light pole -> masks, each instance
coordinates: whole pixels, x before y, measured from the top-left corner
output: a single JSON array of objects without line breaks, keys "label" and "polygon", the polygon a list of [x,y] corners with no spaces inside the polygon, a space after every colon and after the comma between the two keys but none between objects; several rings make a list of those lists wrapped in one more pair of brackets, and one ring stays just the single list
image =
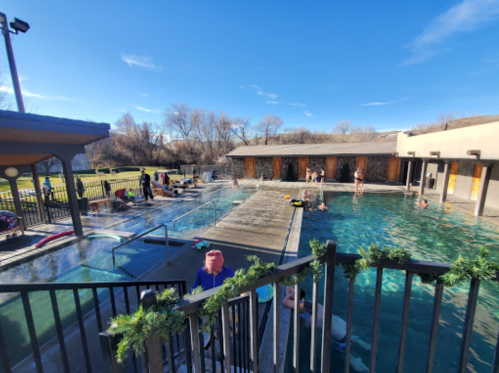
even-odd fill
[{"label": "light pole", "polygon": [[14,31],[10,31],[7,21],[7,18],[5,14],[0,12],[0,23],[2,27],[2,32],[4,36],[7,53],[11,74],[17,104],[19,113],[20,112],[25,114],[25,110],[22,97],[18,76],[13,53],[9,33],[13,33],[16,34],[20,31],[24,33],[30,28],[28,23],[18,19],[14,18],[10,23],[10,25]]}]

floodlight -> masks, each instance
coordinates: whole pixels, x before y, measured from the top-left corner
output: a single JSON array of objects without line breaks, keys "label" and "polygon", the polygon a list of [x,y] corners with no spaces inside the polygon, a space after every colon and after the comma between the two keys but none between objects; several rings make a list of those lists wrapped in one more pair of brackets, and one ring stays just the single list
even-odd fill
[{"label": "floodlight", "polygon": [[19,32],[19,31],[24,33],[29,30],[30,27],[28,23],[24,21],[20,20],[16,18],[12,18],[14,19],[10,22],[10,26],[17,32]]}]

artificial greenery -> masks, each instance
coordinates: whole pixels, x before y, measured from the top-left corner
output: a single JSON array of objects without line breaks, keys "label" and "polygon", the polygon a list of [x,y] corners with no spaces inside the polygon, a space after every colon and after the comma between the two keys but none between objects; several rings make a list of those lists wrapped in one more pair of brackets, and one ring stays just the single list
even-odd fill
[{"label": "artificial greenery", "polygon": [[123,336],[118,345],[117,356],[118,361],[122,363],[128,355],[128,350],[131,349],[138,355],[145,352],[145,343],[149,337],[158,336],[164,341],[169,342],[170,335],[183,332],[185,326],[184,322],[185,318],[185,314],[174,307],[180,298],[173,287],[165,290],[157,296],[157,303],[146,309],[141,305],[138,311],[131,315],[120,315],[111,320],[111,324],[109,331],[111,334],[122,333]]},{"label": "artificial greenery", "polygon": [[458,258],[452,265],[448,272],[442,275],[438,275],[418,274],[423,283],[432,283],[436,281],[437,286],[453,287],[464,281],[473,279],[486,280],[490,280],[494,278],[499,270],[499,264],[490,261],[489,253],[487,247],[481,247],[478,255],[473,258],[466,258],[461,255]]},{"label": "artificial greenery", "polygon": [[280,280],[280,285],[290,286],[294,286],[303,281],[309,274],[313,275],[314,282],[318,282],[323,275],[322,266],[318,258],[323,257],[327,252],[327,243],[321,243],[315,238],[311,240],[310,239],[309,244],[312,250],[312,255],[314,255],[317,259],[311,262],[309,266],[305,268],[297,274]]},{"label": "artificial greenery", "polygon": [[355,280],[355,279],[361,271],[370,268],[375,263],[381,260],[387,260],[394,261],[398,263],[404,263],[411,259],[411,255],[409,251],[403,248],[385,249],[381,249],[376,245],[372,244],[367,251],[361,247],[357,250],[361,257],[352,264],[342,264],[345,278],[349,280]]}]

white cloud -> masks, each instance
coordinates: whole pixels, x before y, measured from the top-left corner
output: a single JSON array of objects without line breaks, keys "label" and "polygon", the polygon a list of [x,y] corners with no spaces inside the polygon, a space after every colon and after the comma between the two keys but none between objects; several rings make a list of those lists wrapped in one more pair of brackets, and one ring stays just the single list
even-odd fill
[{"label": "white cloud", "polygon": [[411,99],[414,96],[409,96],[411,97],[408,97],[397,100],[385,102],[373,102],[359,105],[362,106],[380,106],[387,105],[404,101]]},{"label": "white cloud", "polygon": [[305,111],[304,113],[307,117],[311,117],[314,115],[312,113]]},{"label": "white cloud", "polygon": [[281,102],[272,100],[267,100],[266,103],[269,104],[278,104]]},{"label": "white cloud", "polygon": [[291,103],[288,105],[293,106],[299,107],[301,108],[306,107],[306,105],[302,103]]},{"label": "white cloud", "polygon": [[135,107],[137,110],[149,113],[153,113],[156,114],[160,113],[160,110],[158,109],[149,109],[139,106],[135,106]]},{"label": "white cloud", "polygon": [[255,89],[255,90],[257,94],[273,100],[277,99],[279,97],[277,94],[265,92],[258,86],[256,85],[251,85],[252,88]]},{"label": "white cloud", "polygon": [[145,93],[144,93],[140,95],[143,97],[147,97],[149,95]]},{"label": "white cloud", "polygon": [[156,65],[151,61],[152,59],[151,57],[147,56],[132,55],[122,54],[121,57],[124,62],[128,64],[129,67],[138,66],[138,67],[142,67],[149,70],[161,70],[161,68]]},{"label": "white cloud", "polygon": [[434,19],[413,42],[409,46],[413,55],[403,62],[404,65],[410,65],[424,62],[445,49],[436,47],[456,33],[474,30],[499,17],[499,0],[463,0],[462,2],[454,6]]},{"label": "white cloud", "polygon": [[[30,92],[30,91],[23,89],[21,89],[22,95],[23,97],[27,97],[36,98],[44,100],[53,100],[68,101],[72,102],[76,101],[74,99],[62,96],[48,96]],[[14,90],[12,87],[0,86],[0,92],[3,92],[14,95]]]}]

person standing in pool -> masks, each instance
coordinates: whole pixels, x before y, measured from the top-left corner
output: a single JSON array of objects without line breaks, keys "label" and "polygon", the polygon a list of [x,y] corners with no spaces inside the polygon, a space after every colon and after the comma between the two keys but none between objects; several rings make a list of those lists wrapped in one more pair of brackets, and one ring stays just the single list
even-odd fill
[{"label": "person standing in pool", "polygon": [[197,272],[196,279],[192,287],[191,291],[200,285],[204,291],[222,285],[225,279],[234,277],[234,273],[230,267],[224,265],[224,259],[221,251],[217,250],[212,250],[207,252],[205,257],[204,266]]},{"label": "person standing in pool", "polygon": [[307,184],[310,180],[311,172],[311,170],[308,165],[306,168],[306,178],[305,180]]},{"label": "person standing in pool", "polygon": [[365,178],[365,173],[364,169],[361,169],[359,173],[358,172],[359,179],[360,177],[359,188],[361,188],[363,191],[364,187],[363,189],[363,185]]},{"label": "person standing in pool", "polygon": [[[343,354],[345,353],[346,345],[347,323],[344,320],[333,314],[332,320],[331,333],[334,340],[334,348],[338,351]],[[305,292],[301,289],[300,306],[300,318],[306,328],[311,329],[312,325],[312,301],[305,301]],[[283,305],[294,310],[295,293],[294,288],[290,287],[286,287],[286,296],[283,300]],[[362,373],[370,371],[363,363],[361,359],[350,355],[351,358],[350,363],[351,367],[356,371]],[[316,327],[320,330],[322,330],[323,324],[323,316],[324,314],[323,307],[319,302],[317,309],[317,323]],[[371,351],[371,346],[354,335],[351,335],[351,342],[355,343],[367,351]]]}]

